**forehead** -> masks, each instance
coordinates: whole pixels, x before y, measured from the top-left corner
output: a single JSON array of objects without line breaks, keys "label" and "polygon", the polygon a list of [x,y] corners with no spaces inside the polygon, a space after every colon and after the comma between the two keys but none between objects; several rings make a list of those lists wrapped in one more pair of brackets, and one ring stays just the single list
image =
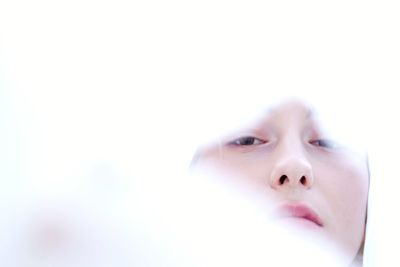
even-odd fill
[{"label": "forehead", "polygon": [[263,110],[259,115],[257,119],[252,123],[261,124],[268,124],[276,120],[280,123],[298,124],[307,122],[318,117],[316,109],[309,103],[305,101],[297,99],[290,99],[277,103],[273,104],[269,107]]},{"label": "forehead", "polygon": [[306,120],[311,118],[311,117],[316,115],[316,113],[315,109],[311,104],[306,102],[306,101],[298,99],[290,99],[273,105],[266,110],[265,115],[266,116],[271,116],[288,115],[293,114],[302,117]]}]

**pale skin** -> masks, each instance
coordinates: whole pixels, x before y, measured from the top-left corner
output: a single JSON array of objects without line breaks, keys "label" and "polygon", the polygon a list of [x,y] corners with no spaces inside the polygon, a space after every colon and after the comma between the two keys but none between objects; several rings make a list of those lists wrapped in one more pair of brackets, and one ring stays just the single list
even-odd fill
[{"label": "pale skin", "polygon": [[349,148],[336,143],[335,139],[325,129],[323,124],[307,103],[297,99],[291,99],[280,103],[261,116],[261,119],[199,150],[193,165],[195,169],[202,169],[218,177],[219,181],[226,182],[243,189],[243,196],[254,195],[255,204],[265,209],[266,214],[274,215],[276,208],[285,205],[305,205],[318,216],[320,225],[309,225],[302,220],[290,220],[278,218],[278,222],[300,228],[315,236],[328,240],[345,253],[345,261],[350,263],[357,254],[364,239],[369,181],[369,177],[367,161],[365,154],[356,153]]}]

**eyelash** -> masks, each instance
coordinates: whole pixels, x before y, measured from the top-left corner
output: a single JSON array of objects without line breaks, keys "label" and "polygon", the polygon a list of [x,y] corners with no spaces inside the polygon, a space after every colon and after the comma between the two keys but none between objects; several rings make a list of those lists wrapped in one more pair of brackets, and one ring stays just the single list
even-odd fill
[{"label": "eyelash", "polygon": [[228,143],[229,145],[240,146],[250,146],[261,145],[267,143],[267,141],[251,136],[245,136],[236,139]]},{"label": "eyelash", "polygon": [[[319,140],[314,140],[310,141],[310,144],[325,148],[332,149],[337,148],[338,146],[338,145],[335,141],[327,139],[317,139]],[[317,142],[318,144],[315,143]]]}]

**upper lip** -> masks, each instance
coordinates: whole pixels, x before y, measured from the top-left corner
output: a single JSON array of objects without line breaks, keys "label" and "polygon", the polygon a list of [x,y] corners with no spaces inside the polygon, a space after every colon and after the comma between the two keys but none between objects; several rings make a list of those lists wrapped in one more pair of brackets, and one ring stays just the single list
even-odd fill
[{"label": "upper lip", "polygon": [[278,217],[283,218],[289,217],[300,218],[308,220],[312,222],[321,227],[323,226],[323,224],[320,218],[316,212],[311,208],[308,206],[304,204],[284,204],[280,206],[279,206],[277,210],[277,213]]}]

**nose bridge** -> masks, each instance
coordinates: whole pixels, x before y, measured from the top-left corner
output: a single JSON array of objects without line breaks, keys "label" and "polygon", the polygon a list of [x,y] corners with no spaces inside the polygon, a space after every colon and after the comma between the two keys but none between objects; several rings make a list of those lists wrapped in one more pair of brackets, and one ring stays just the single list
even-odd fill
[{"label": "nose bridge", "polygon": [[276,189],[289,186],[296,187],[300,186],[306,188],[310,188],[314,181],[311,164],[309,161],[303,146],[301,137],[292,132],[289,131],[286,135],[281,138],[277,148],[277,154],[273,168],[270,175],[270,183],[272,187]]},{"label": "nose bridge", "polygon": [[302,143],[301,136],[294,131],[289,130],[281,139],[279,142],[278,147],[278,156],[280,157],[293,158],[300,158],[305,157],[304,153],[304,149]]}]

